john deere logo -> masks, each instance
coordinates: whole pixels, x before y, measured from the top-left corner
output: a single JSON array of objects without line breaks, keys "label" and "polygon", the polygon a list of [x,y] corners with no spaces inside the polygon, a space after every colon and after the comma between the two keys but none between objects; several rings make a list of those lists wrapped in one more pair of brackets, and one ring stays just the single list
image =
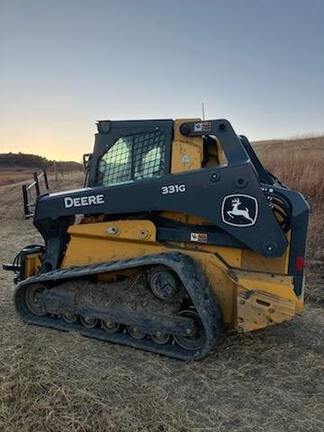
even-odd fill
[{"label": "john deere logo", "polygon": [[238,227],[244,227],[253,226],[256,222],[258,214],[258,203],[256,198],[248,195],[240,194],[235,194],[226,196],[223,200],[222,207],[222,221],[227,224]]}]

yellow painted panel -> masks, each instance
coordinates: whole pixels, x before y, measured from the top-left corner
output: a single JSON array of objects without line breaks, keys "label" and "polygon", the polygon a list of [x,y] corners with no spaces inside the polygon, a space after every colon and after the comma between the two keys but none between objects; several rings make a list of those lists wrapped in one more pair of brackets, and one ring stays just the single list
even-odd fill
[{"label": "yellow painted panel", "polygon": [[201,163],[203,159],[203,137],[186,137],[181,134],[179,130],[182,123],[196,121],[200,121],[200,119],[182,119],[180,120],[175,120],[174,125],[174,139],[172,143],[171,166],[171,173],[183,172],[201,168]]},{"label": "yellow painted panel", "polygon": [[289,243],[287,248],[284,254],[280,257],[265,257],[251,250],[246,249],[242,250],[242,268],[249,270],[268,272],[279,273],[284,274],[288,272],[289,259],[290,249],[290,239],[291,235],[289,231],[286,236]]},{"label": "yellow painted panel", "polygon": [[118,220],[111,222],[104,222],[85,224],[77,224],[69,227],[68,232],[70,235],[82,237],[89,237],[102,239],[121,240],[125,239],[128,240],[138,240],[156,242],[156,230],[155,226],[151,221],[145,220]]},{"label": "yellow painted panel", "polygon": [[[184,245],[166,246],[157,242],[154,223],[146,220],[120,221],[74,225],[69,228],[70,241],[62,263],[63,268],[78,265],[84,265],[128,259],[162,252],[177,251],[191,256],[201,267],[207,278],[208,282],[220,305],[224,322],[234,326],[237,319],[237,295],[243,292],[249,292],[260,291],[274,295],[281,299],[292,302],[299,311],[302,307],[302,300],[298,300],[293,291],[292,277],[230,269],[233,263],[240,264],[240,251],[230,248],[220,248],[204,245],[198,245],[196,251],[190,243],[191,248],[184,249]],[[231,262],[230,266],[225,265],[224,261]],[[219,256],[214,253],[216,249]],[[111,231],[112,226],[116,229]]]},{"label": "yellow painted panel", "polygon": [[292,319],[295,314],[295,301],[263,291],[255,291],[253,292],[239,292],[237,299],[237,330],[245,332],[260,329]]},{"label": "yellow painted panel", "polygon": [[25,278],[35,275],[39,269],[41,265],[41,255],[40,253],[36,253],[34,254],[30,254],[25,257],[25,263],[24,261],[25,269]]}]

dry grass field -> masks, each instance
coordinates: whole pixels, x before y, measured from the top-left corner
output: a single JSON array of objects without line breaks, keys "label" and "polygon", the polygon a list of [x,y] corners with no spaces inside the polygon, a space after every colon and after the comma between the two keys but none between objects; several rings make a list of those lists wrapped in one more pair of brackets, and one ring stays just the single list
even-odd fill
[{"label": "dry grass field", "polygon": [[[33,180],[33,172],[37,172],[39,174],[43,171],[39,168],[27,167],[18,167],[12,168],[8,167],[0,166],[0,186],[12,184],[16,184],[21,182],[23,183],[30,184]],[[78,173],[78,171],[58,171],[56,175],[58,178],[67,177],[73,180],[73,179]],[[47,175],[54,177],[53,170],[47,170]]]},{"label": "dry grass field", "polygon": [[14,183],[20,182],[27,181],[31,179],[31,169],[26,167],[27,168],[20,167],[18,168],[0,167],[0,186],[11,184],[16,184]]},{"label": "dry grass field", "polygon": [[[312,140],[256,143],[255,147],[268,168],[290,186],[297,188],[308,196],[313,208],[308,256],[307,304],[304,311],[291,322],[246,335],[229,333],[217,350],[202,362],[186,363],[131,349],[84,338],[75,333],[65,333],[25,325],[16,316],[12,300],[13,286],[11,274],[0,271],[0,432],[102,432],[106,431],[127,432],[213,431],[218,432],[322,432],[324,428],[324,289],[323,249],[324,189],[320,160],[324,161],[324,138]],[[40,240],[31,222],[23,219],[19,183],[0,186],[0,262],[11,261],[15,253],[24,245]],[[66,189],[82,183],[80,178],[63,178],[54,187],[58,189]]]}]

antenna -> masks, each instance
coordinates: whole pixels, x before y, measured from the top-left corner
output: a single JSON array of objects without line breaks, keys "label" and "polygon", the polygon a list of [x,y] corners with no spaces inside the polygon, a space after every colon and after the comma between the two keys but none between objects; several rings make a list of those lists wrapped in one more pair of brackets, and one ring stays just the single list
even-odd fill
[{"label": "antenna", "polygon": [[205,120],[205,106],[203,101],[201,105],[202,111],[202,118],[204,122]]}]

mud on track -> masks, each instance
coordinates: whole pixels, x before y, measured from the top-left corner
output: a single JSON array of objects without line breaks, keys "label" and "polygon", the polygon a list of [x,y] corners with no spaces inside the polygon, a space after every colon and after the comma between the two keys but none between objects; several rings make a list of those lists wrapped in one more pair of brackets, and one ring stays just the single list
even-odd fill
[{"label": "mud on track", "polygon": [[[181,431],[270,431],[311,431],[322,432],[324,428],[324,323],[323,304],[309,303],[303,313],[290,323],[245,335],[229,334],[217,351],[201,362],[188,364],[131,349],[84,338],[75,333],[65,333],[25,325],[16,318],[12,300],[13,286],[12,275],[0,271],[0,430],[9,432],[68,431],[145,431],[150,432]],[[40,240],[30,221],[23,221],[19,185],[0,186],[0,262],[10,261],[17,250],[27,244]],[[74,186],[64,179],[56,186],[60,189]],[[309,282],[320,280],[318,275]]]}]

